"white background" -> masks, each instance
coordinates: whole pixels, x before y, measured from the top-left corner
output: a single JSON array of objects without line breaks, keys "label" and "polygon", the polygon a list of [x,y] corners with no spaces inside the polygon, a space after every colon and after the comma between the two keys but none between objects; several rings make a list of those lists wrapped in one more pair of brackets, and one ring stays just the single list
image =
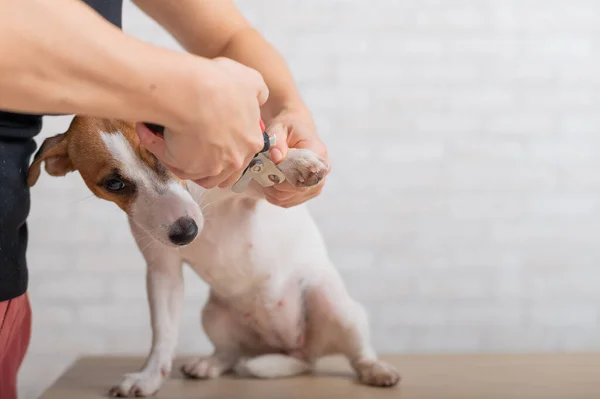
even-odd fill
[{"label": "white background", "polygon": [[[322,196],[310,204],[336,263],[354,296],[369,308],[375,346],[382,352],[514,352],[588,350],[600,349],[600,246],[598,242],[600,230],[600,52],[600,2],[589,0],[246,0],[238,2],[248,17],[286,57],[330,151],[334,169]],[[33,341],[22,373],[22,397],[34,397],[79,354],[128,353],[145,354],[151,341],[144,284],[144,264],[130,236],[124,215],[115,205],[93,198],[77,174],[55,179],[44,173],[33,191],[29,261],[34,322]],[[207,291],[204,284],[187,272],[185,314],[179,350],[186,353],[206,352],[210,348],[199,324],[199,312]],[[159,45],[176,46],[169,36],[127,2],[123,18],[126,31]],[[70,118],[47,118],[43,138],[66,129]]]}]

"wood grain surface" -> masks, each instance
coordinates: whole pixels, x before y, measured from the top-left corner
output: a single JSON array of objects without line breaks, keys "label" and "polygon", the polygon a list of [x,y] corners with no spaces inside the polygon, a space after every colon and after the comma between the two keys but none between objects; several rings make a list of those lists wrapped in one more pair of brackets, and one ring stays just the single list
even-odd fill
[{"label": "wood grain surface", "polygon": [[[213,380],[185,380],[179,371],[179,367],[185,359],[178,359],[175,363],[172,374],[154,398],[161,399],[235,399],[240,398],[273,399],[327,398],[334,399],[491,399],[600,399],[600,354],[544,354],[516,355],[419,355],[383,356],[383,358],[397,366],[402,376],[400,384],[393,388],[373,388],[360,385],[356,381],[354,375],[343,358],[328,358],[320,361],[315,374],[274,380],[262,380],[244,379],[228,376]],[[87,357],[77,360],[41,398],[48,399],[97,399],[106,397],[109,388],[120,380],[122,374],[137,370],[143,363],[143,358],[113,357]]]}]

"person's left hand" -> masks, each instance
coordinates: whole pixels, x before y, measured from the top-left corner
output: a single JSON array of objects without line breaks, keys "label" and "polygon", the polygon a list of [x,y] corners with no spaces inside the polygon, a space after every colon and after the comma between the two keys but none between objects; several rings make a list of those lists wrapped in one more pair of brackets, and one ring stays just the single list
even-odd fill
[{"label": "person's left hand", "polygon": [[[316,128],[310,112],[306,110],[284,110],[269,122],[267,129],[269,136],[276,135],[276,145],[270,149],[270,157],[275,164],[279,164],[286,156],[289,148],[308,149],[324,158],[328,167],[327,174],[332,170],[325,145],[316,133]],[[319,184],[306,188],[295,187],[287,181],[270,187],[263,188],[267,200],[272,204],[286,208],[292,207],[303,203],[319,195],[324,187],[326,177]]]}]

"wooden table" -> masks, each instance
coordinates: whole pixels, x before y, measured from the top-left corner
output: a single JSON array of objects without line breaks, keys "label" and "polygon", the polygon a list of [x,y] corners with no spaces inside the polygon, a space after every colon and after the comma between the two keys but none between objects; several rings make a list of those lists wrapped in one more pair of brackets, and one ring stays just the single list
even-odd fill
[{"label": "wooden table", "polygon": [[[339,358],[329,358],[320,362],[317,372],[313,375],[266,381],[226,377],[209,381],[184,380],[179,372],[179,366],[184,360],[177,360],[172,375],[155,397],[159,399],[236,399],[240,398],[273,399],[325,398],[330,399],[385,399],[389,398],[404,399],[600,399],[600,354],[545,354],[541,355],[428,355],[388,356],[384,358],[397,366],[403,378],[396,388],[372,388],[357,384],[346,362]],[[107,397],[107,390],[125,373],[137,370],[143,362],[143,358],[105,357],[86,357],[79,360],[43,395],[42,399],[95,399]]]}]

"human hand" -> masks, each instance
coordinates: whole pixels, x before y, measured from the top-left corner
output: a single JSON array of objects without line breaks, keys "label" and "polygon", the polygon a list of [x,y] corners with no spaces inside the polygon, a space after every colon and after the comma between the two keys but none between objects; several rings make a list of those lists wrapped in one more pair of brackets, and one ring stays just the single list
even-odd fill
[{"label": "human hand", "polygon": [[256,71],[227,58],[218,58],[213,60],[202,59],[203,63],[193,66],[190,74],[189,90],[182,93],[177,114],[170,123],[166,123],[163,137],[156,136],[141,122],[135,126],[142,145],[150,151],[169,169],[180,178],[194,181],[205,188],[232,186],[238,179],[255,154],[263,148],[264,143],[260,125],[260,106],[265,103],[268,97],[268,90],[261,75]]},{"label": "human hand", "polygon": [[[286,156],[289,148],[308,149],[324,159],[328,167],[327,174],[330,172],[331,168],[326,147],[317,134],[315,124],[308,110],[284,110],[270,121],[267,131],[270,136],[276,135],[276,145],[270,149],[270,158],[275,164],[279,164]],[[270,187],[263,188],[267,200],[272,204],[287,208],[301,204],[321,194],[325,181],[325,177],[321,182],[314,186],[302,188],[294,186],[287,181]]]}]

